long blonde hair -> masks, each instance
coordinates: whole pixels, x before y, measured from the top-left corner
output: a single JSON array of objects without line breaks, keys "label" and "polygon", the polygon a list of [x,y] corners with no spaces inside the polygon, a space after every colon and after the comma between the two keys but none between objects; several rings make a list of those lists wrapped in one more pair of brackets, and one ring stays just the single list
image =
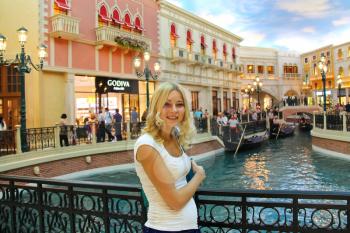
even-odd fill
[{"label": "long blonde hair", "polygon": [[196,132],[193,122],[190,116],[190,112],[188,103],[185,97],[185,93],[183,89],[179,84],[168,82],[163,82],[154,93],[150,105],[149,110],[146,121],[146,125],[143,132],[149,133],[158,142],[163,144],[164,140],[161,136],[161,129],[163,122],[160,118],[160,113],[162,109],[168,98],[169,94],[173,91],[178,91],[181,95],[183,99],[185,109],[183,121],[179,123],[180,132],[179,139],[180,144],[186,149],[188,148],[190,143]]}]

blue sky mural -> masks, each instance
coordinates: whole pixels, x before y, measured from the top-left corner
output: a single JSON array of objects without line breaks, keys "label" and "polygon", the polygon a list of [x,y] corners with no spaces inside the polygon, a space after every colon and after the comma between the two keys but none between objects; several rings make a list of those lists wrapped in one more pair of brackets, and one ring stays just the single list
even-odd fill
[{"label": "blue sky mural", "polygon": [[168,0],[168,1],[225,29],[243,38],[241,45],[264,47],[295,51],[301,53],[307,52],[330,44],[335,45],[350,41],[350,0],[214,0]]}]

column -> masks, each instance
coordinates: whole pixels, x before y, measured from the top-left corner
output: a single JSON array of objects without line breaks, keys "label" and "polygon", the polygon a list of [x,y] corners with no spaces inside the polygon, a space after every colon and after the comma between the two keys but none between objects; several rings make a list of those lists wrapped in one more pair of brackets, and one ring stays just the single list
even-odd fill
[{"label": "column", "polygon": [[75,108],[76,104],[75,97],[75,82],[74,84],[75,79],[75,75],[71,73],[67,73],[66,85],[65,94],[65,112],[66,110],[68,124],[72,125],[75,123],[76,115]]},{"label": "column", "polygon": [[209,96],[208,101],[208,111],[211,117],[212,115],[213,117],[213,110],[212,95],[212,88],[210,85],[207,89],[208,95]]},{"label": "column", "polygon": [[349,95],[350,93],[350,89],[349,88],[345,88],[346,99],[346,103],[345,104],[349,103],[350,101]]},{"label": "column", "polygon": [[224,102],[223,95],[223,89],[224,88],[220,87],[218,93],[219,96],[221,101],[220,106],[221,104],[220,109],[221,107],[221,112],[224,112],[224,107],[223,100]]}]

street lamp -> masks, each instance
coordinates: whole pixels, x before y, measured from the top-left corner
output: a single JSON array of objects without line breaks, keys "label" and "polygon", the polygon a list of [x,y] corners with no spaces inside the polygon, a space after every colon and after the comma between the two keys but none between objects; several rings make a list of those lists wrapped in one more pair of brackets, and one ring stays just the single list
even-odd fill
[{"label": "street lamp", "polygon": [[150,53],[148,52],[144,52],[143,57],[144,55],[145,66],[143,70],[143,72],[141,68],[141,59],[138,57],[137,56],[134,60],[134,66],[136,73],[137,77],[140,78],[144,76],[145,76],[146,82],[146,104],[147,110],[148,112],[149,104],[149,81],[151,77],[154,80],[158,79],[158,77],[160,73],[160,64],[159,62],[155,62],[154,65],[154,73],[153,75],[149,67]]},{"label": "street lamp", "polygon": [[322,78],[323,90],[323,110],[326,111],[326,74],[328,69],[327,65],[325,61],[325,56],[321,56],[321,58],[319,62],[318,63],[318,67],[321,73]]},{"label": "street lamp", "polygon": [[25,91],[25,73],[31,73],[31,67],[38,71],[42,70],[44,61],[44,59],[47,55],[46,50],[46,46],[42,44],[38,47],[40,63],[36,65],[32,62],[31,57],[25,53],[25,48],[24,46],[27,40],[28,36],[28,30],[22,26],[21,28],[17,30],[18,38],[21,48],[20,53],[16,55],[15,59],[13,61],[9,61],[4,58],[4,54],[6,50],[6,37],[0,34],[0,66],[5,65],[9,66],[14,64],[16,69],[19,73],[20,79],[21,105],[20,116],[20,122],[21,126],[20,130],[21,140],[21,146],[22,152],[28,151],[27,137],[26,128],[26,114]]},{"label": "street lamp", "polygon": [[258,76],[255,78],[255,82],[254,80],[253,84],[255,87],[257,92],[258,98],[258,104],[260,107],[260,96],[259,94],[261,90],[263,84],[260,80]]},{"label": "street lamp", "polygon": [[252,85],[248,84],[248,87],[244,90],[247,95],[248,93],[248,99],[249,97],[248,102],[248,107],[250,110],[250,99],[251,95],[254,91],[254,88],[250,86]]},{"label": "street lamp", "polygon": [[337,78],[338,87],[338,91],[339,105],[341,105],[341,94],[340,91],[341,93],[341,88],[342,80],[340,75],[338,75]]}]

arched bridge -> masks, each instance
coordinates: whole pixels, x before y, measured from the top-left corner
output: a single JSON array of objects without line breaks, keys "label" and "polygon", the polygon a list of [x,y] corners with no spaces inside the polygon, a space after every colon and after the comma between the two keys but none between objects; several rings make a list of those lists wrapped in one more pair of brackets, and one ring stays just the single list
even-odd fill
[{"label": "arched bridge", "polygon": [[283,115],[283,119],[286,119],[288,116],[297,114],[298,113],[303,112],[301,113],[306,113],[313,114],[314,111],[322,111],[322,107],[316,105],[312,106],[309,106],[299,105],[297,106],[286,106],[279,109],[280,113],[281,111]]}]

